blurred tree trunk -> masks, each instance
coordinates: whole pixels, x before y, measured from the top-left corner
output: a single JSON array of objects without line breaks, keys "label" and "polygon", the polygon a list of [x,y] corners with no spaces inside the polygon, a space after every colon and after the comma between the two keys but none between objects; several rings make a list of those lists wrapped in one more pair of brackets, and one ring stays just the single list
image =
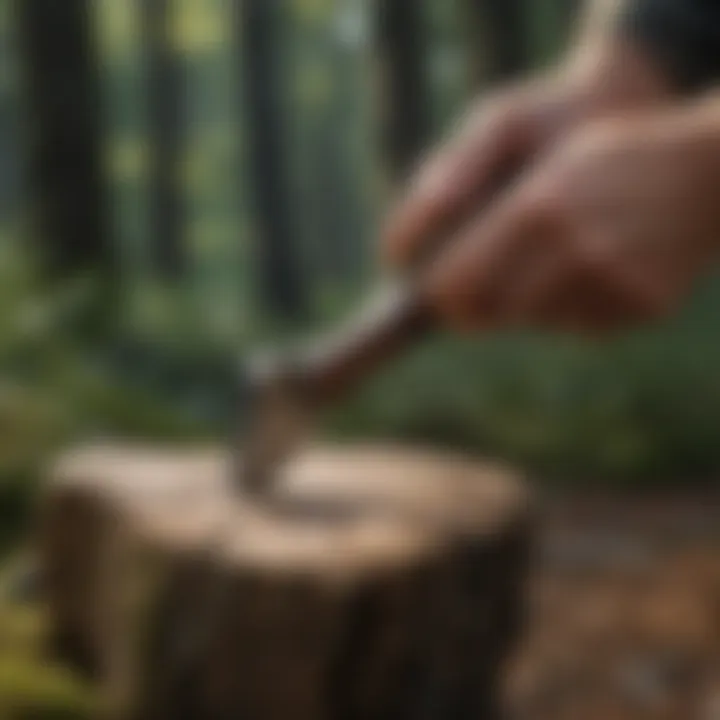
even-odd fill
[{"label": "blurred tree trunk", "polygon": [[11,99],[3,95],[0,99],[0,222],[4,222],[7,217],[11,215],[14,209],[15,193],[14,189],[17,182],[17,149],[15,143],[17,135]]},{"label": "blurred tree trunk", "polygon": [[352,59],[347,49],[335,46],[332,50],[330,76],[331,87],[329,100],[316,110],[312,136],[313,166],[310,170],[313,182],[313,211],[316,216],[318,265],[322,276],[333,289],[341,289],[346,292],[360,279],[362,267],[362,221],[356,199],[352,190],[353,184],[348,137],[353,120],[355,88],[352,83]]},{"label": "blurred tree trunk", "polygon": [[559,5],[559,13],[561,25],[561,40],[564,47],[572,38],[574,29],[577,24],[583,4],[582,0],[556,0]]},{"label": "blurred tree trunk", "polygon": [[381,145],[391,183],[396,187],[409,175],[428,142],[430,133],[430,102],[427,71],[427,49],[423,5],[419,0],[375,0],[375,45],[379,77],[379,102]]},{"label": "blurred tree trunk", "polygon": [[165,279],[178,279],[187,267],[183,230],[184,226],[182,172],[184,93],[183,60],[176,51],[171,37],[173,0],[140,0],[140,5],[147,61],[148,128],[150,141],[150,235],[152,263],[157,273]]},{"label": "blurred tree trunk", "polygon": [[286,114],[283,107],[283,79],[280,59],[282,50],[281,23],[285,0],[244,0],[238,4],[239,24],[239,43],[243,70],[244,102],[250,187],[253,197],[255,226],[257,230],[256,254],[260,287],[265,308],[274,316],[283,320],[298,319],[306,315],[309,304],[302,276],[296,240],[296,225],[293,221],[291,186],[285,127]]},{"label": "blurred tree trunk", "polygon": [[338,123],[338,113],[342,112],[341,108],[337,107],[321,122],[322,136],[319,146],[319,170],[318,197],[326,200],[320,219],[325,269],[329,280],[337,286],[348,289],[348,285],[358,281],[361,268],[361,258],[360,247],[362,240],[359,230],[358,214],[351,191],[351,180],[348,176],[347,159],[341,139],[338,135],[343,125]]},{"label": "blurred tree trunk", "polygon": [[26,173],[31,231],[52,274],[58,276],[99,267],[109,272],[113,263],[102,162],[101,100],[98,59],[94,42],[96,35],[91,16],[93,4],[86,0],[23,0],[15,3],[19,49],[21,55],[25,97],[27,153]]},{"label": "blurred tree trunk", "polygon": [[[13,90],[5,83],[0,89],[0,223],[2,223],[15,212],[17,197],[16,192],[18,181],[18,150],[17,143],[18,131],[16,106],[17,99]],[[7,28],[3,28],[0,32],[0,64],[6,68],[14,68],[11,44]]]},{"label": "blurred tree trunk", "polygon": [[514,79],[528,67],[530,51],[526,20],[528,6],[525,0],[464,0],[470,47],[471,74],[476,87],[481,87],[489,83],[493,85]]}]

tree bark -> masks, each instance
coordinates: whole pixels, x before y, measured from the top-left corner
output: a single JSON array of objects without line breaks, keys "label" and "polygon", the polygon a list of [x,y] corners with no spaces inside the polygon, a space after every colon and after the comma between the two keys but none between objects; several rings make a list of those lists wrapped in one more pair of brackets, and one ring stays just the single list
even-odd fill
[{"label": "tree bark", "polygon": [[[318,274],[326,287],[347,292],[362,279],[363,262],[361,222],[359,209],[353,192],[349,156],[342,137],[347,128],[348,120],[344,103],[350,102],[345,92],[338,88],[337,95],[314,123],[311,140],[314,151],[314,167],[308,171],[312,185],[310,192],[317,246],[316,250]],[[342,82],[342,77],[335,78]]]},{"label": "tree bark", "polygon": [[11,100],[6,94],[0,97],[0,217],[3,221],[16,212],[17,206],[16,190],[18,178],[18,153],[16,144],[18,131],[15,114],[12,105]]},{"label": "tree bark", "polygon": [[220,454],[105,447],[76,452],[61,462],[45,500],[40,547],[51,615],[57,634],[98,675],[122,720],[455,720],[496,718],[500,669],[522,626],[524,587],[532,526],[529,499],[521,481],[506,470],[433,453],[378,447],[314,450],[292,462],[270,495],[260,500],[234,495],[228,487],[225,462]]},{"label": "tree bark", "polygon": [[253,202],[259,287],[264,307],[271,315],[282,320],[293,320],[306,316],[309,304],[302,275],[299,253],[295,243],[296,236],[290,177],[286,127],[287,115],[283,107],[284,68],[281,62],[282,42],[280,33],[284,0],[244,0],[238,4],[239,43],[243,71],[244,105],[249,186]]},{"label": "tree bark", "polygon": [[386,167],[386,173],[392,186],[399,187],[413,170],[430,137],[430,96],[428,84],[426,29],[422,3],[417,0],[375,0],[375,53],[377,61],[379,95],[378,104],[381,148]]},{"label": "tree bark", "polygon": [[184,232],[182,172],[183,131],[184,121],[184,87],[183,60],[175,50],[171,35],[172,0],[140,0],[140,5],[146,53],[148,126],[150,157],[149,187],[150,207],[150,240],[153,266],[159,277],[172,280],[181,277],[187,268],[187,262]]},{"label": "tree bark", "polygon": [[558,8],[561,26],[560,31],[560,37],[563,44],[563,49],[566,46],[567,42],[571,40],[573,32],[579,22],[581,14],[581,9],[583,5],[582,0],[558,0],[559,6]]},{"label": "tree bark", "polygon": [[23,0],[15,3],[19,49],[22,62],[26,118],[24,129],[27,145],[26,174],[31,230],[52,274],[61,275],[102,267],[108,272],[114,261],[109,229],[106,186],[103,174],[101,104],[98,57],[94,43],[96,35],[92,20],[92,5],[86,0]]},{"label": "tree bark", "polygon": [[529,66],[529,46],[526,26],[527,5],[524,0],[464,0],[469,33],[471,72],[474,84],[479,87],[506,82],[514,79]]}]

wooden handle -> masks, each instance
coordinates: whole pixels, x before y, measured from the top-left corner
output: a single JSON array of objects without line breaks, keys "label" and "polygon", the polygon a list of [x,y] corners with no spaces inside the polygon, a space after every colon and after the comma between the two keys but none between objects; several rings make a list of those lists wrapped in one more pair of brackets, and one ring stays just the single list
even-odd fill
[{"label": "wooden handle", "polygon": [[324,406],[337,400],[385,363],[421,339],[432,330],[434,324],[432,314],[419,295],[411,287],[398,284],[374,295],[358,316],[353,319],[339,331],[313,343],[302,358],[300,372],[301,385],[308,401],[314,406]]},{"label": "wooden handle", "polygon": [[[372,297],[370,302],[355,319],[346,324],[340,331],[312,345],[300,368],[300,385],[307,393],[307,402],[322,406],[333,402],[388,361],[428,334],[435,326],[434,316],[418,289],[422,275],[444,250],[447,242],[478,210],[479,203],[468,197],[467,206],[447,221],[444,227],[436,228],[417,256],[413,258],[404,278]],[[485,205],[490,205],[499,191],[508,186],[517,173],[518,167],[509,166],[498,170],[491,184],[492,190],[483,201]]]}]

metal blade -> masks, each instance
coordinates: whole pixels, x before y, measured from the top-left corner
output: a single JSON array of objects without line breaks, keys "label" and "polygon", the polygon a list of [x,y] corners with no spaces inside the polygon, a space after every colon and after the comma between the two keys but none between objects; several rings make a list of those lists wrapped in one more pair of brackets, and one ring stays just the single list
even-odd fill
[{"label": "metal blade", "polygon": [[234,440],[235,470],[234,482],[238,490],[256,494],[266,491],[271,485],[279,469],[284,462],[309,434],[314,419],[307,400],[303,395],[300,375],[290,355],[254,354],[243,366],[242,374],[245,378],[240,419],[236,427]]}]

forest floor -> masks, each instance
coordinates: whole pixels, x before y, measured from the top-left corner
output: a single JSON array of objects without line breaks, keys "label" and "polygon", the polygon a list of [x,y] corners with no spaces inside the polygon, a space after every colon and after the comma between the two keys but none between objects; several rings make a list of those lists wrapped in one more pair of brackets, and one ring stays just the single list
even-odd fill
[{"label": "forest floor", "polygon": [[[529,591],[528,624],[509,671],[507,692],[508,720],[720,720],[720,493],[665,496],[655,493],[644,496],[617,496],[552,499],[540,512],[542,532]],[[61,668],[46,664],[38,650],[43,631],[30,611],[3,611],[0,605],[0,717],[25,718],[29,706],[37,717],[93,718],[91,690]]]},{"label": "forest floor", "polygon": [[509,676],[508,691],[511,720],[720,720],[720,493],[695,496],[605,497],[550,501],[542,514],[542,540],[530,593],[529,624]]}]

